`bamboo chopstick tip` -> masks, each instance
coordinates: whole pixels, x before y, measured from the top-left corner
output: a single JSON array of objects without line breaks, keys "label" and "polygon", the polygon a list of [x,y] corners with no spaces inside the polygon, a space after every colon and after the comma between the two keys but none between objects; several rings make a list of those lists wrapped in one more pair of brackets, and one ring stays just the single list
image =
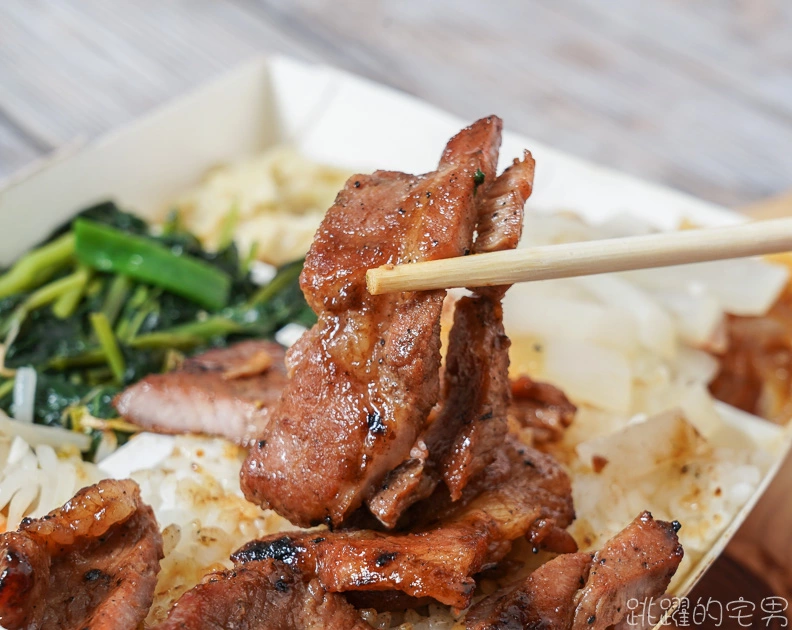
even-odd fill
[{"label": "bamboo chopstick tip", "polygon": [[[366,273],[366,285],[368,292],[372,295],[378,295],[381,293],[380,288],[380,284],[378,272],[382,267],[378,268],[368,269]],[[392,267],[392,264],[387,266]]]}]

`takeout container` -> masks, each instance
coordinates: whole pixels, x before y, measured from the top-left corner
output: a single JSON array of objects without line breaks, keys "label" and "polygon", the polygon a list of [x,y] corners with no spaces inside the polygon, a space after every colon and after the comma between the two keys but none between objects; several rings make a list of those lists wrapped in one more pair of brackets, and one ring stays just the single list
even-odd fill
[{"label": "takeout container", "polygon": [[[196,182],[210,167],[257,153],[276,142],[292,142],[309,157],[338,166],[365,171],[382,168],[424,173],[435,168],[440,150],[449,137],[470,121],[460,120],[414,98],[340,71],[275,57],[259,59],[78,150],[45,160],[24,175],[10,178],[0,190],[0,263],[7,264],[80,208],[109,197],[154,219],[167,211],[167,203]],[[528,148],[537,161],[535,188],[528,209],[569,209],[596,223],[618,213],[632,212],[658,228],[674,228],[683,217],[700,225],[720,225],[739,222],[741,217],[712,204],[579,160],[524,137],[506,132],[501,152],[501,167]],[[792,430],[772,425],[721,406],[722,412],[746,434],[768,446],[776,460],[752,496],[674,594],[685,596],[723,549],[772,480],[792,443]]]}]

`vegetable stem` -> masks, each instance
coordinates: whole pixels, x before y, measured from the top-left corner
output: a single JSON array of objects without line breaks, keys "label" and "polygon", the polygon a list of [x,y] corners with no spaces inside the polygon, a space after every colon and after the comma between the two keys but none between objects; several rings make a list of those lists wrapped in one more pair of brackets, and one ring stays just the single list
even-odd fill
[{"label": "vegetable stem", "polygon": [[258,253],[258,241],[253,241],[246,256],[241,262],[240,267],[240,271],[243,276],[247,276],[250,271],[253,262],[256,258]]},{"label": "vegetable stem", "polygon": [[41,285],[66,264],[71,261],[75,250],[75,239],[74,234],[70,232],[24,255],[15,263],[11,269],[0,277],[0,299],[18,293],[29,291]]},{"label": "vegetable stem", "polygon": [[241,324],[222,316],[214,316],[203,321],[193,322],[161,331],[147,333],[128,340],[129,347],[141,349],[164,348],[172,347],[179,348],[189,348],[200,344],[214,337],[241,332],[245,327]]},{"label": "vegetable stem", "polygon": [[217,250],[221,251],[227,248],[233,243],[234,233],[238,225],[240,213],[238,203],[234,203],[228,213],[223,218],[220,228],[220,235],[217,243]]},{"label": "vegetable stem", "polygon": [[149,238],[129,234],[103,224],[80,218],[73,223],[76,237],[76,255],[81,262],[102,271],[113,271],[160,287],[191,300],[209,309],[218,310],[227,304],[230,295],[231,277],[219,269],[197,258],[184,254],[178,254]]},{"label": "vegetable stem", "polygon": [[116,275],[113,279],[104,300],[101,311],[107,318],[111,326],[115,324],[117,318],[128,296],[133,282],[126,276],[122,275]]},{"label": "vegetable stem", "polygon": [[13,377],[0,384],[0,399],[4,398],[7,395],[13,391],[15,383],[15,377]]},{"label": "vegetable stem", "polygon": [[90,314],[90,320],[98,341],[104,352],[108,363],[113,373],[115,379],[117,383],[122,384],[124,373],[126,368],[124,359],[111,326],[107,317],[104,313],[99,312]]},{"label": "vegetable stem", "polygon": [[76,367],[85,367],[100,364],[106,362],[106,354],[103,348],[91,348],[80,354],[71,356],[54,356],[46,365],[47,369],[59,370],[61,371]]},{"label": "vegetable stem", "polygon": [[82,280],[77,286],[61,294],[52,306],[52,310],[56,317],[60,319],[66,319],[74,314],[84,293],[92,275],[92,270],[82,265],[80,265],[74,275]]},{"label": "vegetable stem", "polygon": [[85,275],[79,271],[72,274],[50,283],[36,290],[25,299],[3,323],[0,329],[0,336],[5,336],[12,330],[20,326],[30,312],[58,299],[63,295],[85,285]]},{"label": "vegetable stem", "polygon": [[280,268],[274,278],[266,285],[261,288],[252,296],[248,302],[249,306],[259,305],[268,301],[294,281],[301,273],[303,266],[303,261],[299,260],[288,264]]}]

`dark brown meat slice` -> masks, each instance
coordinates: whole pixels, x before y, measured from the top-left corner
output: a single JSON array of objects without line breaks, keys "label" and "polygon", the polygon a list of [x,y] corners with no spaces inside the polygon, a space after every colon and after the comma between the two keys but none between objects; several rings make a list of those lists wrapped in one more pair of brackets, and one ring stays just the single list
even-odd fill
[{"label": "dark brown meat slice", "polygon": [[509,551],[512,541],[527,535],[537,546],[559,539],[553,535],[560,528],[564,528],[574,519],[569,478],[550,456],[529,449],[507,445],[488,469],[469,486],[461,500],[453,503],[447,498],[431,497],[425,506],[415,506],[412,524],[416,529],[410,533],[389,534],[367,530],[279,534],[249,543],[234,554],[233,559],[239,563],[274,558],[296,567],[306,576],[315,577],[329,592],[366,591],[399,591],[416,598],[427,597],[461,609],[469,604],[475,584],[472,576],[501,559]]},{"label": "dark brown meat slice", "polygon": [[[440,470],[453,499],[457,499],[468,482],[489,464],[506,436],[508,408],[511,402],[511,389],[508,375],[510,342],[504,331],[501,301],[508,286],[474,288],[474,297],[461,299],[458,304],[450,336],[446,370],[446,393],[438,426],[455,426],[453,443],[449,449],[440,449]],[[477,236],[473,253],[482,253],[514,249],[518,245],[522,232],[524,206],[532,191],[535,163],[530,153],[526,151],[523,160],[516,160],[486,189],[478,209]]]},{"label": "dark brown meat slice", "polygon": [[654,520],[649,512],[644,512],[593,556],[586,553],[561,555],[546,563],[517,585],[503,593],[493,594],[472,607],[466,618],[466,630],[507,630],[526,628],[553,630],[586,629],[603,630],[621,621],[628,613],[627,601],[633,598],[637,601],[662,597],[684,554],[677,538],[678,524]]},{"label": "dark brown meat slice", "polygon": [[290,350],[288,359],[292,376],[266,430],[249,454],[240,477],[246,498],[259,505],[272,508],[297,525],[340,524],[369,497],[390,471],[406,460],[438,398],[440,357],[439,323],[445,291],[434,291],[373,296],[365,288],[365,270],[384,264],[401,263],[460,256],[470,248],[476,220],[474,198],[477,171],[488,171],[500,140],[501,120],[490,116],[463,130],[449,142],[437,171],[419,178],[391,171],[351,177],[327,213],[307,257],[300,281],[307,300],[318,316],[318,323]]},{"label": "dark brown meat slice", "polygon": [[457,302],[454,314],[454,323],[450,333],[444,384],[446,394],[438,419],[428,432],[427,441],[431,452],[437,454],[439,471],[454,500],[459,499],[470,479],[479,473],[492,461],[496,449],[503,441],[508,430],[507,417],[511,398],[508,372],[510,341],[503,328],[501,302],[486,295],[476,295],[462,298]]},{"label": "dark brown meat slice", "polygon": [[123,417],[149,431],[172,434],[195,433],[220,436],[247,447],[266,426],[271,408],[276,404],[287,381],[286,368],[284,364],[285,350],[277,343],[257,340],[240,342],[227,348],[214,349],[186,360],[181,368],[169,373],[150,375],[121,392],[114,400],[115,407]]},{"label": "dark brown meat slice", "polygon": [[788,288],[764,317],[748,317],[728,315],[725,320],[727,344],[725,352],[719,358],[720,371],[710,385],[710,390],[716,398],[751,413],[762,416],[779,424],[786,424],[792,413],[792,288]]},{"label": "dark brown meat slice", "polygon": [[[456,501],[470,479],[479,473],[491,462],[507,431],[507,412],[511,397],[508,375],[510,342],[503,329],[501,299],[508,287],[477,288],[474,296],[461,298],[456,304],[446,360],[441,410],[421,440],[428,448],[429,458],[413,458],[391,473],[367,506],[382,524],[392,528],[409,505],[428,496],[442,477]],[[532,190],[534,161],[527,151],[523,161],[518,160],[496,179],[486,175],[479,189],[477,199],[478,235],[473,248],[474,253],[512,249],[518,244],[522,229],[523,207]]]},{"label": "dark brown meat slice", "polygon": [[[517,248],[522,232],[524,206],[532,191],[535,167],[535,162],[530,152],[526,151],[522,160],[515,159],[512,164],[485,189],[483,200],[478,211],[477,235],[474,247],[474,253],[482,253],[500,251]],[[508,287],[496,287],[497,292],[504,294]]]},{"label": "dark brown meat slice", "polygon": [[284,563],[269,559],[250,563],[233,570],[210,574],[203,582],[184,594],[170,610],[167,620],[156,626],[152,630],[262,630],[370,630],[371,626],[362,620],[359,614],[342,596],[327,592],[314,580],[306,584],[295,570]]},{"label": "dark brown meat slice", "polygon": [[622,531],[607,542],[595,556],[591,572],[585,586],[579,596],[572,628],[578,630],[586,628],[596,630],[604,629],[620,621],[628,613],[627,600],[634,599],[639,601],[664,594],[683,557],[683,550],[676,535],[680,524],[654,520],[649,512],[644,512]]},{"label": "dark brown meat slice", "polygon": [[588,553],[570,553],[561,555],[540,567],[524,580],[504,594],[497,593],[485,598],[472,607],[465,617],[465,630],[565,630],[571,627],[575,611],[575,595],[586,582],[592,563],[592,555]]},{"label": "dark brown meat slice", "polygon": [[0,535],[0,624],[9,629],[28,628],[75,630],[135,630],[145,618],[152,603],[162,551],[162,539],[151,508],[141,502],[138,486],[133,480],[106,480],[82,490],[62,507],[37,520],[25,519],[18,532]]},{"label": "dark brown meat slice", "polygon": [[564,431],[572,422],[577,409],[560,389],[548,383],[536,382],[526,376],[522,376],[512,381],[512,404],[510,413],[521,425],[532,429],[534,444],[544,444],[558,441],[563,437]]},{"label": "dark brown meat slice", "polygon": [[49,587],[50,560],[46,550],[29,536],[19,532],[9,532],[0,537],[0,597],[0,624],[9,630],[20,628],[39,628],[45,612],[45,597]]},{"label": "dark brown meat slice", "polygon": [[411,458],[403,462],[396,468],[388,474],[378,490],[367,502],[367,506],[372,515],[376,518],[379,524],[389,529],[396,527],[399,519],[413,504],[430,496],[435,490],[440,479],[439,474],[429,460],[429,452],[422,438],[411,451]]}]

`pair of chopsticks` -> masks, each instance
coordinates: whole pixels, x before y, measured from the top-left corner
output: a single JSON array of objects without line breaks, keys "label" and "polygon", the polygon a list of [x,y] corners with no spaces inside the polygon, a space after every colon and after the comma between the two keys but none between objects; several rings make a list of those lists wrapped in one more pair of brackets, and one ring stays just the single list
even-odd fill
[{"label": "pair of chopsticks", "polygon": [[366,279],[369,292],[374,295],[392,292],[505,285],[517,283],[669,266],[792,251],[792,217],[722,227],[686,230],[631,237],[527,248],[410,264],[381,266],[367,271]]}]

